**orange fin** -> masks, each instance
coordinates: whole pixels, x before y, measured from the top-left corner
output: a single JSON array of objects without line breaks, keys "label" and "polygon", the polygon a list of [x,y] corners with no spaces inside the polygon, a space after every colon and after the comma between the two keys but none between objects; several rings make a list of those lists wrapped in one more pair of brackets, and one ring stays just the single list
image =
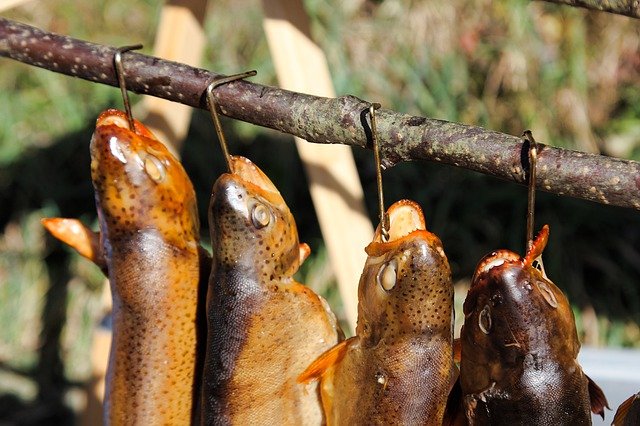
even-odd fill
[{"label": "orange fin", "polygon": [[527,252],[524,261],[525,265],[532,265],[533,261],[540,257],[546,246],[548,241],[549,231],[549,225],[544,225],[537,235],[533,241],[531,248]]},{"label": "orange fin", "polygon": [[327,369],[340,362],[344,357],[350,345],[355,341],[356,337],[352,337],[339,343],[319,356],[305,371],[298,376],[297,381],[299,383],[307,383],[313,380],[319,379]]},{"label": "orange fin", "polygon": [[601,416],[604,421],[604,408],[610,409],[606,398],[603,392],[599,386],[591,379],[585,375],[588,380],[588,390],[590,399],[591,407],[592,412]]},{"label": "orange fin", "polygon": [[100,242],[100,234],[89,229],[77,219],[57,218],[42,218],[41,223],[53,236],[74,249],[82,256],[92,261],[104,271],[106,271],[107,266]]},{"label": "orange fin", "polygon": [[453,340],[453,346],[452,344],[454,362],[458,364],[461,362],[461,342],[460,338],[458,338]]},{"label": "orange fin", "polygon": [[[613,419],[612,426],[622,426],[628,424],[640,424],[640,403],[636,404],[640,399],[640,392],[633,395],[620,404]],[[633,407],[635,409],[631,411]],[[627,419],[628,415],[630,417]]]},{"label": "orange fin", "polygon": [[459,426],[468,424],[464,415],[462,403],[463,397],[459,375],[450,391],[444,413],[442,425],[445,426]]},{"label": "orange fin", "polygon": [[307,259],[311,252],[311,250],[307,243],[300,243],[299,246],[299,258],[300,266]]}]

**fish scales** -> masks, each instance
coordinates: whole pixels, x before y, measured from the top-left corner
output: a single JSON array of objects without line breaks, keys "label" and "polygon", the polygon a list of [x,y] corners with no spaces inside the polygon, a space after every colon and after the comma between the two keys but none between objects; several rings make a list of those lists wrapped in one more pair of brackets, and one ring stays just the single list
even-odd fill
[{"label": "fish scales", "polygon": [[198,355],[203,335],[202,309],[197,302],[206,287],[200,277],[209,273],[210,260],[207,253],[199,247],[199,227],[194,189],[184,169],[161,142],[138,121],[130,131],[125,113],[115,110],[107,110],[98,117],[90,147],[92,179],[101,233],[95,234],[74,219],[44,219],[43,224],[56,236],[96,263],[108,274],[113,301],[113,337],[107,370],[104,409],[104,424],[133,425],[190,424],[195,413],[194,395],[198,394],[199,382],[195,376],[201,359]]},{"label": "fish scales", "polygon": [[232,173],[223,174],[214,184],[209,214],[211,235],[214,257],[207,301],[208,329],[207,353],[203,378],[203,424],[212,425],[241,424],[322,424],[324,419],[316,384],[303,385],[296,382],[296,378],[313,359],[338,342],[342,335],[335,318],[325,301],[306,287],[294,281],[292,276],[308,253],[308,246],[299,244],[296,226],[288,207],[271,181],[250,161],[241,157],[232,157]]},{"label": "fish scales", "polygon": [[506,250],[495,251],[480,261],[473,278],[464,306],[465,321],[461,333],[461,351],[460,380],[464,413],[469,424],[477,425],[550,424],[564,424],[568,425],[591,424],[591,411],[601,414],[607,403],[601,390],[584,374],[577,360],[580,345],[571,308],[566,297],[558,287],[549,280],[536,259],[541,255],[548,239],[548,227],[544,226],[524,258]]},{"label": "fish scales", "polygon": [[389,207],[390,237],[388,242],[382,242],[379,226],[372,243],[366,248],[368,255],[359,285],[358,323],[355,336],[329,351],[311,365],[299,379],[305,381],[320,378],[328,425],[363,425],[378,424],[409,425],[442,425],[446,401],[457,372],[453,362],[453,291],[450,268],[439,239],[426,229],[422,212],[417,204],[408,200],[402,200]]}]

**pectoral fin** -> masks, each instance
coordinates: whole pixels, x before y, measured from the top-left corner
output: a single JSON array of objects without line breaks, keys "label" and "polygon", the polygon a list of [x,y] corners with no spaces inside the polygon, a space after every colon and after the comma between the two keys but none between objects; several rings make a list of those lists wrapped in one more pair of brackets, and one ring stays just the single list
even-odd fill
[{"label": "pectoral fin", "polygon": [[356,341],[357,337],[353,337],[339,343],[319,356],[305,371],[298,376],[297,381],[299,383],[307,383],[313,380],[319,379],[323,374],[327,370],[341,361],[344,357],[348,350],[350,345]]},{"label": "pectoral fin", "polygon": [[311,252],[311,250],[307,243],[300,243],[299,246],[299,263],[302,264],[307,259]]},{"label": "pectoral fin", "polygon": [[633,395],[626,400],[621,404],[617,410],[612,423],[612,426],[623,426],[627,425],[640,424],[640,392]]},{"label": "pectoral fin", "polygon": [[444,413],[442,425],[445,426],[458,426],[467,424],[462,403],[462,391],[459,376],[450,390],[450,391]]},{"label": "pectoral fin", "polygon": [[461,360],[461,341],[458,337],[457,339],[454,339],[452,348],[453,350],[453,358],[455,363],[460,364]]},{"label": "pectoral fin", "polygon": [[610,409],[606,398],[603,392],[599,386],[587,376],[588,382],[588,390],[590,399],[591,411],[595,414],[599,415],[604,419],[604,408]]},{"label": "pectoral fin", "polygon": [[106,272],[107,266],[105,258],[100,241],[100,234],[91,230],[84,225],[77,219],[57,218],[42,218],[41,223],[53,236],[74,249],[81,255],[90,260]]}]

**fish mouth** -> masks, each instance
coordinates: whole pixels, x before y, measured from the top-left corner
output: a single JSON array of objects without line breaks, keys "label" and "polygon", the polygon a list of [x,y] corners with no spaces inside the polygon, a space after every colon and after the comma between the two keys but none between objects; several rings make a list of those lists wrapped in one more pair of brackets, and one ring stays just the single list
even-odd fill
[{"label": "fish mouth", "polygon": [[[387,210],[388,222],[389,226],[388,233],[389,239],[385,242],[392,242],[400,239],[408,235],[412,232],[418,230],[426,230],[426,226],[424,216],[421,208],[415,201],[405,199],[396,202]],[[382,228],[380,223],[374,234],[373,242],[383,243]]]},{"label": "fish mouth", "polygon": [[494,268],[500,267],[506,263],[522,262],[522,260],[520,256],[509,250],[499,250],[493,252],[482,259],[477,266],[471,283],[476,282],[478,276],[487,273]]},{"label": "fish mouth", "polygon": [[[387,211],[389,227],[388,231],[389,237],[386,241],[383,238],[381,225],[378,225],[372,241],[365,249],[368,255],[376,257],[381,255],[399,246],[402,242],[417,237],[436,244],[434,245],[442,250],[440,241],[436,235],[426,230],[426,225],[423,213],[421,208],[415,201],[404,199],[393,204]],[[444,255],[444,251],[440,254]]]}]

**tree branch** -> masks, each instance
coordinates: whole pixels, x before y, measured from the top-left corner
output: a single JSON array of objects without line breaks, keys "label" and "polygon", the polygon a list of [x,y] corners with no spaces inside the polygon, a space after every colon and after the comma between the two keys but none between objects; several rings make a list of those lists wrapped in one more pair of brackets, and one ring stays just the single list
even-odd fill
[{"label": "tree branch", "polygon": [[[438,120],[412,116],[381,109],[376,116],[383,164],[388,168],[401,161],[422,160],[436,161],[476,171],[522,184],[526,182],[527,150],[521,138],[476,127]],[[216,94],[220,111],[227,116],[294,135],[315,143],[335,143],[367,148],[365,116],[369,103],[351,96],[323,98],[242,81],[217,87]],[[640,210],[640,163],[540,145],[537,188],[553,193]],[[117,87],[113,67],[114,48],[95,44],[46,32],[30,26],[0,18],[0,55],[53,71]],[[128,51],[123,58],[128,89],[136,93],[151,95],[206,110],[205,91],[210,81],[220,75],[205,70]]]},{"label": "tree branch", "polygon": [[594,10],[607,12],[620,15],[623,15],[635,18],[640,18],[640,0],[544,0],[548,2],[573,6]]}]

